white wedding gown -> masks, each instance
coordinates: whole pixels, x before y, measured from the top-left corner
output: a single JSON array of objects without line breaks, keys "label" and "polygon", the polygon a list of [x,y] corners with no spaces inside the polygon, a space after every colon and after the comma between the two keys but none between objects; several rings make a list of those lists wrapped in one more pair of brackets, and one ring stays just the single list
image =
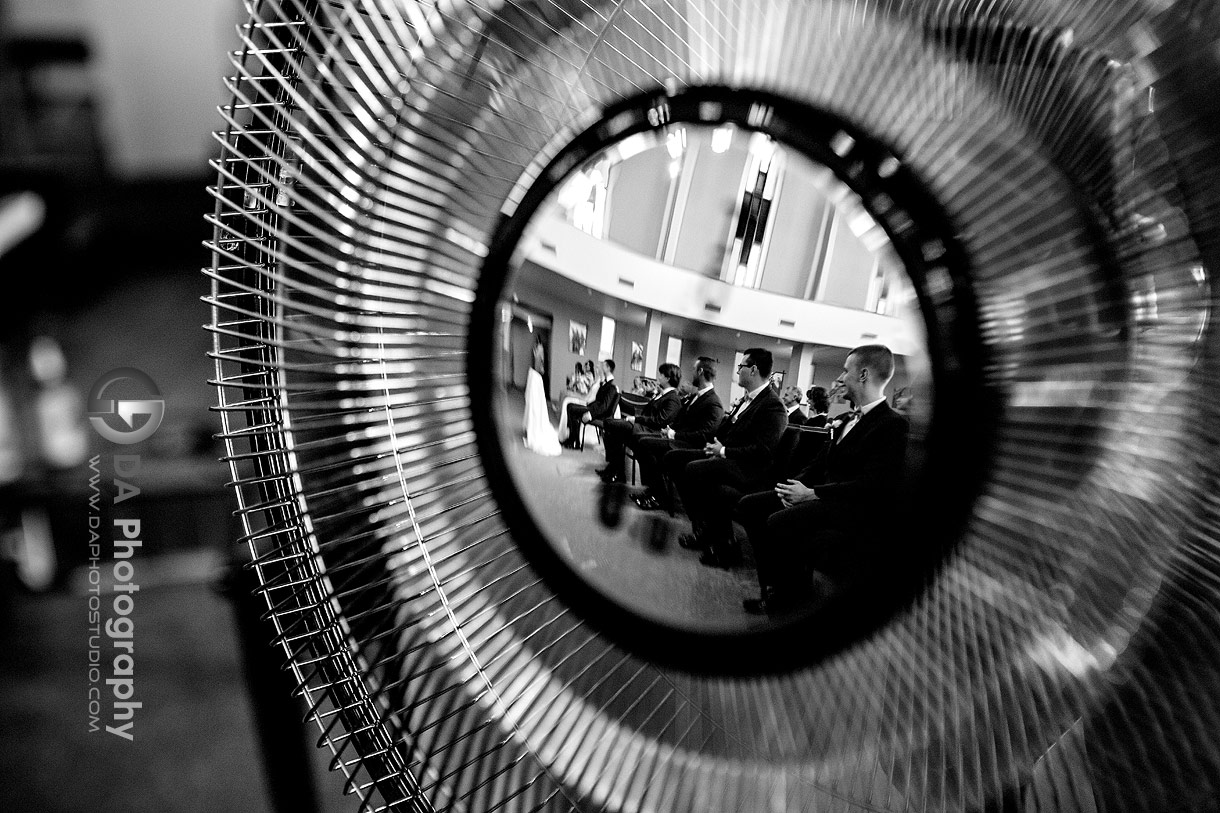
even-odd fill
[{"label": "white wedding gown", "polygon": [[535,452],[547,456],[559,456],[562,452],[555,428],[550,423],[544,386],[541,375],[536,370],[531,368],[528,374],[525,396],[524,426],[526,447]]}]

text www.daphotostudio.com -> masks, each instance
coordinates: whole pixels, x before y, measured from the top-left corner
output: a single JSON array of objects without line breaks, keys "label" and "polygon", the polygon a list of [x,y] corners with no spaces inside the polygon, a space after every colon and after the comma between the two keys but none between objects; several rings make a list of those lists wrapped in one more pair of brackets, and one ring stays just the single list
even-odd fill
[{"label": "text www.daphotostudio.com", "polygon": [[[88,626],[87,703],[88,731],[97,732],[101,730],[130,741],[135,740],[135,712],[144,705],[136,697],[136,594],[140,591],[134,553],[143,546],[138,506],[141,457],[137,454],[115,454],[107,456],[95,455],[89,460],[88,523]],[[90,392],[89,420],[101,437],[124,447],[143,441],[155,432],[164,417],[164,402],[156,385],[148,375],[133,368],[118,368],[100,377]],[[133,382],[143,397],[132,399],[107,399],[107,393],[122,382]],[[105,478],[112,484],[112,493],[104,494],[102,485]],[[109,560],[103,555],[109,541]]]}]

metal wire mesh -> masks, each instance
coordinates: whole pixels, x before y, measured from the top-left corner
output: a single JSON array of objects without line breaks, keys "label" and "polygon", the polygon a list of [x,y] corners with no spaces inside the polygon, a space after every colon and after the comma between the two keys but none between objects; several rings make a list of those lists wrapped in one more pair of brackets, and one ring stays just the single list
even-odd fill
[{"label": "metal wire mesh", "polygon": [[[421,3],[408,0],[251,0],[222,115],[210,270],[219,403],[247,545],[282,646],[328,746],[366,810],[970,810],[1209,809],[1217,789],[1217,534],[1215,356],[1210,274],[1217,264],[1216,81],[1220,16],[1211,4],[1072,3],[604,2]],[[1003,405],[990,473],[954,556],[911,608],[875,636],[816,666],[779,676],[734,679],[664,670],[618,648],[561,603],[521,557],[483,477],[470,418],[464,341],[488,239],[550,157],[613,101],[642,91],[704,84],[757,88],[836,111],[894,146],[954,217],[970,257],[988,357],[987,385]]]}]

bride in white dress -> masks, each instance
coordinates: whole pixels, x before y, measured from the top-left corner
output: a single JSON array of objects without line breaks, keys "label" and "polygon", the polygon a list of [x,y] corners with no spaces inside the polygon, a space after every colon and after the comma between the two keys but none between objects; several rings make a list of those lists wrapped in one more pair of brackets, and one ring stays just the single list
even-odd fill
[{"label": "bride in white dress", "polygon": [[544,383],[538,370],[532,366],[528,373],[525,395],[524,428],[526,447],[535,452],[547,456],[560,456],[561,448],[555,429],[550,423]]}]

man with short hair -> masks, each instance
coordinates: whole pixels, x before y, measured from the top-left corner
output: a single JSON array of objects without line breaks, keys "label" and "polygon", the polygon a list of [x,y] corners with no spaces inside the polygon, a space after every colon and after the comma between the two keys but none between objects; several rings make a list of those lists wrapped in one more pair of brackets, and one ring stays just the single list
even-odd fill
[{"label": "man with short hair", "polygon": [[886,403],[885,388],[894,374],[893,353],[883,345],[864,345],[851,350],[835,385],[855,407],[823,451],[798,477],[777,484],[773,490],[746,495],[738,502],[736,514],[746,531],[754,553],[761,589],[761,597],[743,602],[748,613],[782,613],[797,606],[808,588],[812,569],[838,579],[850,580],[859,576],[882,539],[889,505],[894,500],[902,474],[908,431],[908,422]]},{"label": "man with short hair", "polygon": [[774,450],[787,426],[786,410],[771,385],[772,353],[764,348],[749,348],[737,368],[738,383],[746,392],[723,419],[709,442],[701,449],[675,449],[665,455],[662,466],[677,490],[692,526],[692,533],[679,540],[684,547],[704,550],[700,563],[717,567],[732,567],[740,561],[740,553],[732,537],[731,516],[732,502],[725,500],[719,490],[725,487],[745,492],[765,481],[772,467]]},{"label": "man with short hair", "polygon": [[798,387],[794,386],[789,386],[784,388],[781,394],[781,400],[787,410],[788,426],[800,426],[806,424],[807,417],[800,407],[802,395]]},{"label": "man with short hair", "polygon": [[664,363],[659,366],[657,380],[661,387],[659,391],[637,414],[617,419],[613,418],[605,420],[603,426],[603,439],[607,463],[605,468],[597,472],[605,483],[620,483],[624,482],[625,458],[625,447],[631,444],[632,438],[637,435],[658,434],[677,416],[682,404],[677,388],[681,382],[681,369],[677,364]]},{"label": "man with short hair", "polygon": [[583,447],[582,424],[605,420],[612,417],[618,406],[619,394],[614,378],[615,362],[611,359],[606,359],[601,362],[603,380],[593,402],[587,404],[572,403],[568,405],[566,418],[569,430],[568,439],[565,444],[569,448],[577,449]]},{"label": "man with short hair", "polygon": [[664,488],[660,463],[665,454],[676,448],[701,449],[711,440],[724,415],[723,406],[714,388],[716,373],[715,360],[702,356],[696,360],[693,371],[693,385],[696,390],[684,400],[678,414],[669,426],[656,435],[634,435],[628,444],[633,450],[645,490],[631,499],[640,507],[649,510],[669,507],[669,491]]}]

